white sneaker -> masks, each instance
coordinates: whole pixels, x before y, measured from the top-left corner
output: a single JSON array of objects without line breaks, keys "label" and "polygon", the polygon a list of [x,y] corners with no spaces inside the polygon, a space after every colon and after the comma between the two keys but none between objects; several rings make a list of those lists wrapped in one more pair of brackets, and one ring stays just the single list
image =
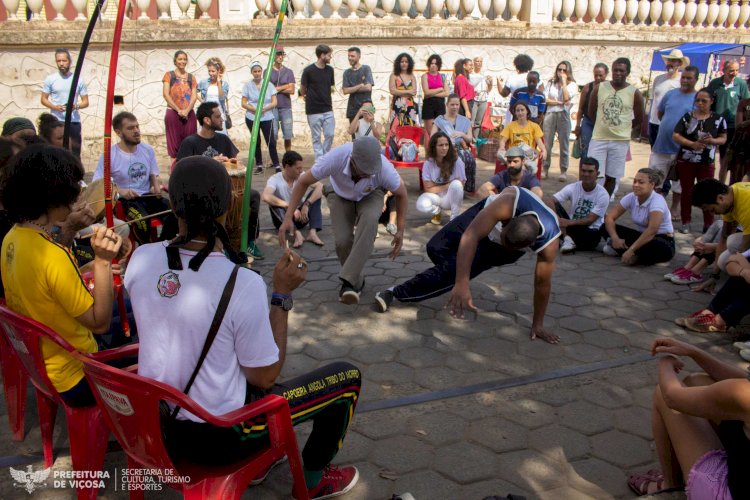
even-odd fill
[{"label": "white sneaker", "polygon": [[740,357],[746,361],[750,361],[750,349],[742,349],[739,353]]},{"label": "white sneaker", "polygon": [[603,247],[602,251],[605,255],[614,257],[619,256],[618,252],[611,246],[607,244]]},{"label": "white sneaker", "polygon": [[565,254],[574,252],[576,248],[576,246],[573,240],[570,236],[566,235],[563,241],[561,248],[561,253]]},{"label": "white sneaker", "polygon": [[750,341],[747,341],[743,342],[734,342],[733,345],[736,349],[741,350],[745,350],[750,349]]}]

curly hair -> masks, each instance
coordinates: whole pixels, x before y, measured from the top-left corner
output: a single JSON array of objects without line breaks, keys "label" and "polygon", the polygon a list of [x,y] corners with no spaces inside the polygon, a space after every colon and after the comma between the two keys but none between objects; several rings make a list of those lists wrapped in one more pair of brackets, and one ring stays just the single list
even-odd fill
[{"label": "curly hair", "polygon": [[216,57],[210,57],[206,62],[204,66],[209,67],[213,66],[218,70],[219,74],[224,74],[226,68],[220,58]]},{"label": "curly hair", "polygon": [[39,134],[47,143],[51,143],[52,132],[59,127],[64,127],[64,123],[50,113],[42,113],[37,120],[37,127]]},{"label": "curly hair", "polygon": [[407,53],[401,53],[395,58],[394,63],[393,70],[393,74],[397,76],[401,74],[401,70],[400,63],[402,58],[406,58],[408,62],[408,66],[406,71],[406,75],[407,74],[411,75],[413,71],[414,65],[414,61],[412,57]]},{"label": "curly hair", "polygon": [[4,207],[13,223],[37,219],[47,213],[50,209],[72,205],[77,199],[81,189],[80,182],[83,178],[84,171],[79,159],[67,150],[47,145],[37,144],[28,147],[11,159],[0,183],[1,198]]},{"label": "curly hair", "polygon": [[430,55],[426,62],[426,65],[429,71],[430,62],[435,61],[438,67],[438,71],[442,69],[442,59],[440,55],[436,54],[431,54],[433,55]]},{"label": "curly hair", "polygon": [[533,59],[529,56],[525,54],[519,54],[514,58],[513,63],[514,66],[519,73],[524,73],[532,70],[534,65]]},{"label": "curly hair", "polygon": [[[440,169],[440,174],[442,178],[447,179],[452,175],[458,155],[455,147],[450,137],[442,131],[439,131],[432,135],[428,144],[426,153],[428,158],[432,159],[436,163]],[[448,141],[449,149],[442,161],[438,162],[437,155],[437,143],[439,138],[444,138]]]}]

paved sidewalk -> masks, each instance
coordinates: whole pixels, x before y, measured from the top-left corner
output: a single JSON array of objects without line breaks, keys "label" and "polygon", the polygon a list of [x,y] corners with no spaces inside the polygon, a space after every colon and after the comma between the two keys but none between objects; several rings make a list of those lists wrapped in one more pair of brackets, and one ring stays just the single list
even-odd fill
[{"label": "paved sidewalk", "polygon": [[[614,258],[583,252],[559,257],[546,324],[562,337],[559,346],[528,340],[532,303],[533,257],[525,256],[517,264],[487,271],[472,282],[472,292],[479,312],[462,321],[451,318],[444,309],[445,295],[416,305],[396,304],[386,315],[372,311],[374,292],[408,278],[430,266],[423,247],[437,229],[411,205],[403,254],[393,261],[386,258],[391,239],[383,230],[376,244],[376,255],[366,269],[366,286],[360,306],[346,306],[338,303],[338,269],[329,225],[320,235],[327,244],[322,249],[308,243],[300,251],[310,264],[306,283],[295,292],[295,307],[290,316],[288,356],[282,377],[291,377],[335,360],[347,360],[362,368],[364,380],[358,411],[336,463],[357,465],[361,481],[346,499],[388,499],[393,493],[411,492],[417,500],[474,499],[513,493],[547,500],[633,498],[626,484],[626,471],[657,467],[650,426],[651,395],[657,377],[648,350],[653,339],[662,334],[709,345],[712,352],[740,364],[726,337],[688,334],[671,321],[704,306],[710,297],[664,281],[662,275],[674,265],[625,268]],[[30,495],[14,486],[6,467],[41,469],[41,448],[33,401],[28,402],[27,436],[23,443],[11,442],[4,414],[0,426],[0,498],[72,498],[72,490],[40,489]],[[278,467],[263,485],[247,490],[245,498],[288,499],[291,489],[288,468]],[[262,207],[260,241],[267,258],[254,266],[268,281],[279,252],[266,207]],[[63,415],[58,416],[55,471],[70,469]],[[628,174],[647,163],[648,146],[635,144]],[[693,235],[677,234],[679,264],[687,260]],[[127,466],[122,451],[107,454],[107,471]],[[416,171],[402,171],[412,199],[417,195]],[[128,498],[111,483],[101,498]],[[477,181],[484,182],[493,167],[480,161]],[[544,184],[545,193],[553,193],[563,185],[555,177]],[[175,492],[162,491],[146,498],[180,498]],[[629,192],[630,177],[623,179],[620,193]],[[302,441],[310,429],[303,425],[298,431]]]}]

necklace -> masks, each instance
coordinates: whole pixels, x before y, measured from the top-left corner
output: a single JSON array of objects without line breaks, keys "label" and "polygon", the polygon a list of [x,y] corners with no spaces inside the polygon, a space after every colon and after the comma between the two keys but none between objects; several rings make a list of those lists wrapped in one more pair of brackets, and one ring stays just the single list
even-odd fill
[{"label": "necklace", "polygon": [[32,225],[42,230],[43,232],[49,236],[51,236],[51,234],[49,230],[44,226],[34,221],[28,220],[25,222]]}]

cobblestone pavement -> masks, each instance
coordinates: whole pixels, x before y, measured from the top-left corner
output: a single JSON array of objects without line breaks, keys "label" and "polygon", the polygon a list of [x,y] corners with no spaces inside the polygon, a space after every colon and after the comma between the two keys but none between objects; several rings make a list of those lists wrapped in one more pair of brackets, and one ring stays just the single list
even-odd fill
[{"label": "cobblestone pavement", "polygon": [[[306,283],[295,292],[295,307],[290,316],[288,354],[283,377],[294,376],[335,360],[347,360],[362,368],[364,380],[358,411],[336,463],[357,465],[361,481],[345,499],[386,499],[395,493],[410,492],[418,499],[475,499],[512,493],[543,499],[633,498],[626,485],[626,471],[658,466],[651,438],[650,409],[656,369],[647,349],[659,334],[708,345],[712,352],[739,363],[726,338],[686,333],[672,322],[674,317],[690,313],[707,303],[710,297],[664,281],[661,277],[671,266],[625,269],[615,259],[590,252],[559,257],[546,324],[562,337],[559,346],[529,340],[532,294],[533,257],[526,256],[514,265],[488,271],[471,282],[478,313],[465,320],[452,319],[443,309],[445,295],[416,305],[397,304],[385,315],[372,311],[374,292],[402,281],[431,265],[424,255],[424,245],[437,228],[411,206],[403,254],[392,261],[386,258],[391,239],[383,230],[366,273],[366,286],[360,305],[351,307],[338,303],[337,261],[329,228],[320,233],[326,244],[321,250],[308,243],[300,251],[310,264]],[[25,442],[11,442],[6,424],[0,425],[1,466],[41,468],[39,432],[30,414]],[[248,490],[245,497],[267,499],[288,498],[292,487],[287,467],[278,467],[263,485]],[[268,280],[279,252],[267,211],[263,206],[261,244],[267,258],[255,266]],[[0,469],[0,498],[27,498],[26,492],[13,486],[10,476]],[[56,471],[70,468],[65,432],[58,426]],[[646,163],[647,146],[633,144],[634,158],[627,174]],[[32,498],[70,498],[72,491],[49,488],[36,491]],[[678,263],[686,261],[692,236],[678,234]],[[108,453],[106,470],[127,466],[122,451]],[[412,198],[417,194],[416,170],[403,172]],[[128,498],[110,481],[102,498]],[[478,181],[487,179],[492,166],[480,161]],[[552,193],[563,185],[554,178],[544,183],[545,192]],[[176,493],[164,491],[146,498],[179,498]],[[303,425],[298,431],[301,442],[310,430]],[[625,178],[620,193],[629,191],[630,178]]]}]

